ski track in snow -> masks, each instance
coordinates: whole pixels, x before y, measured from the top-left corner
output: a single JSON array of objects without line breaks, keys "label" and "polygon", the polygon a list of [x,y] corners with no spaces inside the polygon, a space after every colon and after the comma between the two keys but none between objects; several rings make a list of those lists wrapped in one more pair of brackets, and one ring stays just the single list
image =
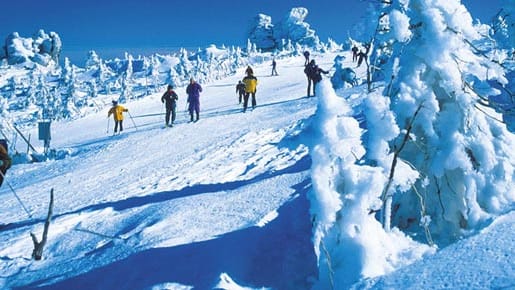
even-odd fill
[{"label": "ski track in snow", "polygon": [[[120,136],[111,136],[113,123],[107,128],[106,110],[75,121],[52,124],[53,147],[70,151],[70,155],[64,159],[32,164],[15,165],[8,173],[9,181],[34,217],[29,219],[7,187],[1,187],[0,219],[2,226],[0,261],[2,265],[1,287],[59,285],[87,273],[153,249],[167,249],[220,238],[227,234],[258,226],[264,229],[274,226],[274,220],[284,220],[279,209],[287,203],[298,202],[307,185],[294,189],[308,181],[310,161],[307,146],[303,145],[301,133],[305,122],[315,111],[317,98],[305,98],[306,81],[303,71],[303,58],[279,60],[280,76],[270,77],[267,63],[255,68],[258,81],[257,109],[242,113],[233,88],[243,75],[243,68],[236,75],[211,84],[202,85],[200,122],[188,123],[189,116],[183,111],[186,96],[183,88],[178,88],[179,100],[176,126],[163,129],[164,119],[159,93],[147,98],[126,104],[132,117],[126,116],[124,123],[125,130]],[[33,262],[30,258],[33,246],[28,233],[33,231],[40,238],[47,210],[50,187],[55,189],[54,217],[49,232],[49,241],[45,249],[43,261]],[[293,277],[289,283],[303,284],[306,271],[314,271],[312,262],[301,271],[293,269],[283,270]],[[303,223],[308,226],[307,201],[303,201]],[[197,277],[201,283],[216,283],[216,277]],[[324,67],[330,68],[332,59],[329,54],[320,64]],[[185,282],[172,279],[168,281],[145,281],[151,284]],[[98,287],[105,288],[119,279],[113,278]],[[135,270],[130,274],[139,277],[147,270]],[[305,240],[303,247],[312,252],[310,241]],[[118,289],[132,289],[130,284],[120,285]],[[246,246],[242,252],[255,251]],[[309,239],[309,226],[304,234]],[[79,289],[89,289],[86,283]]]}]

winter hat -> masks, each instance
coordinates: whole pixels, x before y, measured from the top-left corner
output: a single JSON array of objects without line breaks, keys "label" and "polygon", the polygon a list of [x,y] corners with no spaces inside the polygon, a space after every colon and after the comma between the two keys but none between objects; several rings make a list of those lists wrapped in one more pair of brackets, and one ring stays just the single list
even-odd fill
[{"label": "winter hat", "polygon": [[114,100],[112,102],[113,105],[117,105],[118,103],[118,101]]}]

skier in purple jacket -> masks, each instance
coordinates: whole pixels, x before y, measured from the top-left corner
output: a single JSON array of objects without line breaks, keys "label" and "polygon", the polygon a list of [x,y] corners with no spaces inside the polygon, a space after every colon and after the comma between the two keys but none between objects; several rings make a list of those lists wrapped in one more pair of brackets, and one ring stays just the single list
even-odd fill
[{"label": "skier in purple jacket", "polygon": [[190,78],[190,83],[187,87],[186,92],[188,96],[187,102],[189,103],[188,109],[189,111],[190,117],[190,121],[192,122],[194,121],[193,116],[193,112],[197,113],[196,114],[196,118],[195,122],[199,120],[200,105],[200,92],[202,92],[202,87],[192,78]]}]

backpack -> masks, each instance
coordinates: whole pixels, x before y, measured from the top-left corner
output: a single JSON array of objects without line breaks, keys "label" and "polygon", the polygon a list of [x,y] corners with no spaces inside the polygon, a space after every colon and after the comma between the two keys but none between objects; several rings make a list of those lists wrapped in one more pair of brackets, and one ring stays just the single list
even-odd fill
[{"label": "backpack", "polygon": [[309,64],[305,67],[304,71],[307,76],[312,79],[316,77],[317,71],[316,73],[317,68],[316,65],[313,65]]}]

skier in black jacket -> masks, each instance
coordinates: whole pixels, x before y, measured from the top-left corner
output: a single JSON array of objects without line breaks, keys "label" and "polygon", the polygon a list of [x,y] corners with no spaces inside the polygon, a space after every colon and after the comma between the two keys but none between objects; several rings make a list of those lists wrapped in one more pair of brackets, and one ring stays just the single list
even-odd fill
[{"label": "skier in black jacket", "polygon": [[315,60],[311,60],[309,64],[305,66],[305,67],[304,71],[308,79],[307,96],[310,97],[311,87],[313,87],[313,96],[315,96],[315,85],[322,80],[322,78],[321,73],[328,74],[329,72],[322,69],[316,65]]},{"label": "skier in black jacket", "polygon": [[239,104],[243,103],[242,102],[242,98],[244,97],[245,93],[245,84],[240,80],[236,86],[236,93],[238,93],[239,97]]},{"label": "skier in black jacket", "polygon": [[[171,127],[172,127],[176,117],[176,103],[178,99],[178,95],[174,92],[173,87],[172,85],[168,85],[167,90],[163,95],[161,99],[162,103],[165,103],[166,110],[165,121],[165,125]],[[171,124],[170,121],[170,114],[171,116]]]}]

